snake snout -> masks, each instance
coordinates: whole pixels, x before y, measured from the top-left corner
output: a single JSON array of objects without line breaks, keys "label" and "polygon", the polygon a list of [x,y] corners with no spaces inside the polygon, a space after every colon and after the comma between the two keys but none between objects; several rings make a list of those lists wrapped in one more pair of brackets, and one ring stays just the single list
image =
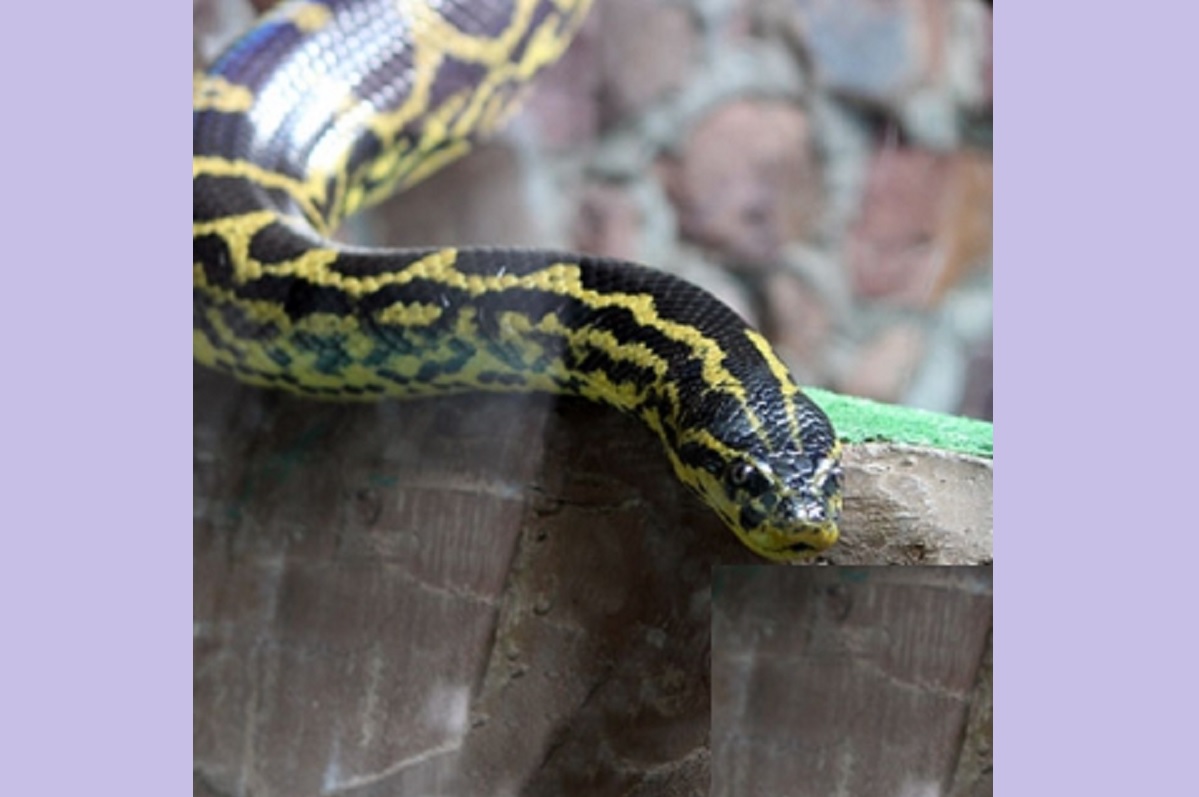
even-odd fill
[{"label": "snake snout", "polygon": [[788,526],[817,525],[825,523],[832,519],[827,508],[822,502],[797,496],[790,496],[781,500],[776,506],[775,510],[776,516],[780,524]]}]

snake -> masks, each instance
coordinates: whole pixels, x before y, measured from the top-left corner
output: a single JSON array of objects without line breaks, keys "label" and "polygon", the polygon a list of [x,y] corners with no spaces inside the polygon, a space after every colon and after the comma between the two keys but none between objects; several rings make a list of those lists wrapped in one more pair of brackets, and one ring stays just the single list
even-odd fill
[{"label": "snake", "polygon": [[335,239],[344,219],[418,182],[497,131],[518,107],[535,75],[561,58],[589,11],[590,0],[287,0],[274,6],[193,80],[193,295],[194,359],[248,384],[333,400],[432,397],[470,392],[538,392],[579,397],[635,417],[660,440],[676,477],[713,510],[748,548],[770,561],[793,562],[811,558],[836,543],[842,504],[841,445],[826,414],[801,390],[768,340],[712,294],[666,271],[607,257],[550,249],[467,247],[370,248]]}]

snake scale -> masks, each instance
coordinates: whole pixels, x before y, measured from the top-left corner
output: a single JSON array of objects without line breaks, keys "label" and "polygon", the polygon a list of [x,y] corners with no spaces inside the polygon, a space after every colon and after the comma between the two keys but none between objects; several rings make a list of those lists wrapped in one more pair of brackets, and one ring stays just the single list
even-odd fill
[{"label": "snake scale", "polygon": [[587,0],[289,0],[275,7],[195,80],[193,110],[194,357],[247,383],[333,399],[425,396],[474,391],[545,391],[588,398],[638,418],[659,438],[678,478],[700,496],[754,552],[779,562],[807,558],[835,543],[841,503],[840,447],[828,418],[797,386],[766,339],[710,294],[668,273],[613,259],[558,251],[490,248],[371,249],[334,242],[330,236],[344,218],[433,173],[504,123],[532,77],[564,52],[592,3]]}]

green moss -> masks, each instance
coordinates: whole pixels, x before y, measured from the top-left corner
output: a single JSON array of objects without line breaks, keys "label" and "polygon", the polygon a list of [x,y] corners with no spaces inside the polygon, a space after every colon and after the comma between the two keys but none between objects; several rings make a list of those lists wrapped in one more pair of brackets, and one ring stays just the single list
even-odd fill
[{"label": "green moss", "polygon": [[880,441],[938,448],[986,458],[993,458],[993,425],[987,422],[937,413],[906,407],[883,404],[865,399],[846,396],[818,389],[804,389],[806,393],[827,413],[842,440],[850,443]]}]

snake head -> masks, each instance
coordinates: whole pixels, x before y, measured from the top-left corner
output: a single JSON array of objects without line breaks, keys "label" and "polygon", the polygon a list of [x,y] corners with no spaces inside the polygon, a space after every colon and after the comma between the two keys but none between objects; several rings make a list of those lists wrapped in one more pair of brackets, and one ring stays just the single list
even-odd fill
[{"label": "snake head", "polygon": [[757,459],[737,458],[728,463],[718,480],[720,492],[717,496],[704,495],[710,504],[719,504],[718,511],[742,541],[758,554],[775,561],[788,562],[809,558],[832,546],[839,537],[837,524],[840,516],[842,471],[839,445],[834,445],[829,452],[816,459],[801,453]]},{"label": "snake head", "polygon": [[842,506],[842,485],[841,446],[832,435],[812,434],[771,448],[755,436],[728,436],[713,434],[710,427],[680,444],[671,458],[679,477],[718,513],[746,546],[763,557],[783,563],[808,559],[832,546],[839,537],[838,524]]}]

